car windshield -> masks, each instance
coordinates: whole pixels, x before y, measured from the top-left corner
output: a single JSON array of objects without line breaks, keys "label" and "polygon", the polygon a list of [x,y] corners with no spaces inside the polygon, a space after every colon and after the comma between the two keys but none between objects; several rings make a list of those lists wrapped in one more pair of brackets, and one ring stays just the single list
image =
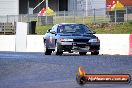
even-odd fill
[{"label": "car windshield", "polygon": [[91,34],[92,33],[90,29],[86,26],[82,24],[61,24],[63,25],[59,25],[58,28],[58,32],[61,33],[73,33],[86,34]]}]

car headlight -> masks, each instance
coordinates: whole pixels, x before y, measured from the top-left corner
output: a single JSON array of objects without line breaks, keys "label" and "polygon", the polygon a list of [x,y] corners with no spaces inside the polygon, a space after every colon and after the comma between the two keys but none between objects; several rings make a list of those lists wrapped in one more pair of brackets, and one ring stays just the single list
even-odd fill
[{"label": "car headlight", "polygon": [[90,39],[89,42],[97,42],[101,41],[97,38],[98,39]]},{"label": "car headlight", "polygon": [[73,39],[60,39],[61,42],[73,42]]}]

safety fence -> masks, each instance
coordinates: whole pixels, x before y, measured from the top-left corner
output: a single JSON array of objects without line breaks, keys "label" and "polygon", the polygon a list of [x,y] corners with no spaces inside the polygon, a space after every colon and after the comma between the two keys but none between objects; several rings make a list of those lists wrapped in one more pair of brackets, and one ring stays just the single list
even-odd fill
[{"label": "safety fence", "polygon": [[86,14],[86,11],[81,11],[83,10],[79,11],[80,10],[76,11],[58,11],[54,13],[57,13],[53,16],[37,16],[37,14],[26,14],[14,15],[0,16],[0,22],[6,22],[4,23],[13,22],[24,22],[37,21],[38,26],[39,25],[44,24],[53,24],[65,22],[79,23],[83,23],[85,24],[90,23],[107,22],[126,22],[132,20],[132,7],[127,7],[123,10],[119,10],[109,11],[108,12],[106,8],[94,9],[88,10]]},{"label": "safety fence", "polygon": [[[132,7],[127,7],[123,10],[119,10],[109,11],[108,12],[106,8],[94,9],[88,10],[86,14],[86,11],[61,11],[55,12],[55,15],[53,16],[39,16],[36,14],[26,14],[14,15],[0,16],[0,32],[4,33],[2,32],[7,29],[4,28],[7,28],[7,24],[5,27],[1,26],[1,25],[5,23],[14,24],[17,22],[29,22],[29,23],[33,21],[36,21],[36,25],[45,25],[49,24],[66,23],[81,23],[85,24],[96,23],[109,23],[113,22],[111,23],[125,22],[132,21]],[[12,26],[15,27],[15,26],[16,25]]]}]

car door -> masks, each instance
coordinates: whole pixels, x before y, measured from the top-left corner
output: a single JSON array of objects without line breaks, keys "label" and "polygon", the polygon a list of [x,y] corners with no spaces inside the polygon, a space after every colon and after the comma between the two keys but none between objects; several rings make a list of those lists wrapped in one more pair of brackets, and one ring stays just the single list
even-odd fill
[{"label": "car door", "polygon": [[49,29],[46,33],[43,38],[44,44],[46,48],[50,49],[49,41],[50,35],[50,30],[52,29]]},{"label": "car door", "polygon": [[54,49],[55,49],[55,44],[57,32],[57,29],[58,25],[56,25],[52,27],[52,30],[50,30],[49,43],[51,48]]}]

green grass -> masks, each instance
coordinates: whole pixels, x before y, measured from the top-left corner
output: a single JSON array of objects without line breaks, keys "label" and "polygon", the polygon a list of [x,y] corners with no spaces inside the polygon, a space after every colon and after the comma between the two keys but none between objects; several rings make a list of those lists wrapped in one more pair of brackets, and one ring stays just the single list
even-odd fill
[{"label": "green grass", "polygon": [[36,31],[37,35],[42,35],[46,33],[48,29],[51,29],[53,25],[46,25],[44,26],[36,26]]},{"label": "green grass", "polygon": [[103,28],[99,28],[93,30],[95,30],[97,34],[131,34],[132,32],[132,24],[128,23],[123,23],[125,24],[118,24],[110,26]]},{"label": "green grass", "polygon": [[[114,24],[110,25],[112,26],[109,25],[101,27],[95,28],[92,26],[94,25],[88,24],[97,34],[131,34],[132,32],[132,22],[127,22],[129,23]],[[47,25],[43,26],[37,26],[36,28],[36,32],[38,35],[42,35],[45,34],[48,29],[51,29],[53,25]]]},{"label": "green grass", "polygon": [[88,17],[82,16],[64,16],[66,17],[62,16],[58,16],[54,17],[54,22],[55,24],[60,23],[82,23],[86,24],[93,23],[94,21],[95,20],[95,22],[104,22],[108,22],[109,20],[109,19],[102,16],[96,16],[94,20],[94,17],[92,16],[86,16]]}]

